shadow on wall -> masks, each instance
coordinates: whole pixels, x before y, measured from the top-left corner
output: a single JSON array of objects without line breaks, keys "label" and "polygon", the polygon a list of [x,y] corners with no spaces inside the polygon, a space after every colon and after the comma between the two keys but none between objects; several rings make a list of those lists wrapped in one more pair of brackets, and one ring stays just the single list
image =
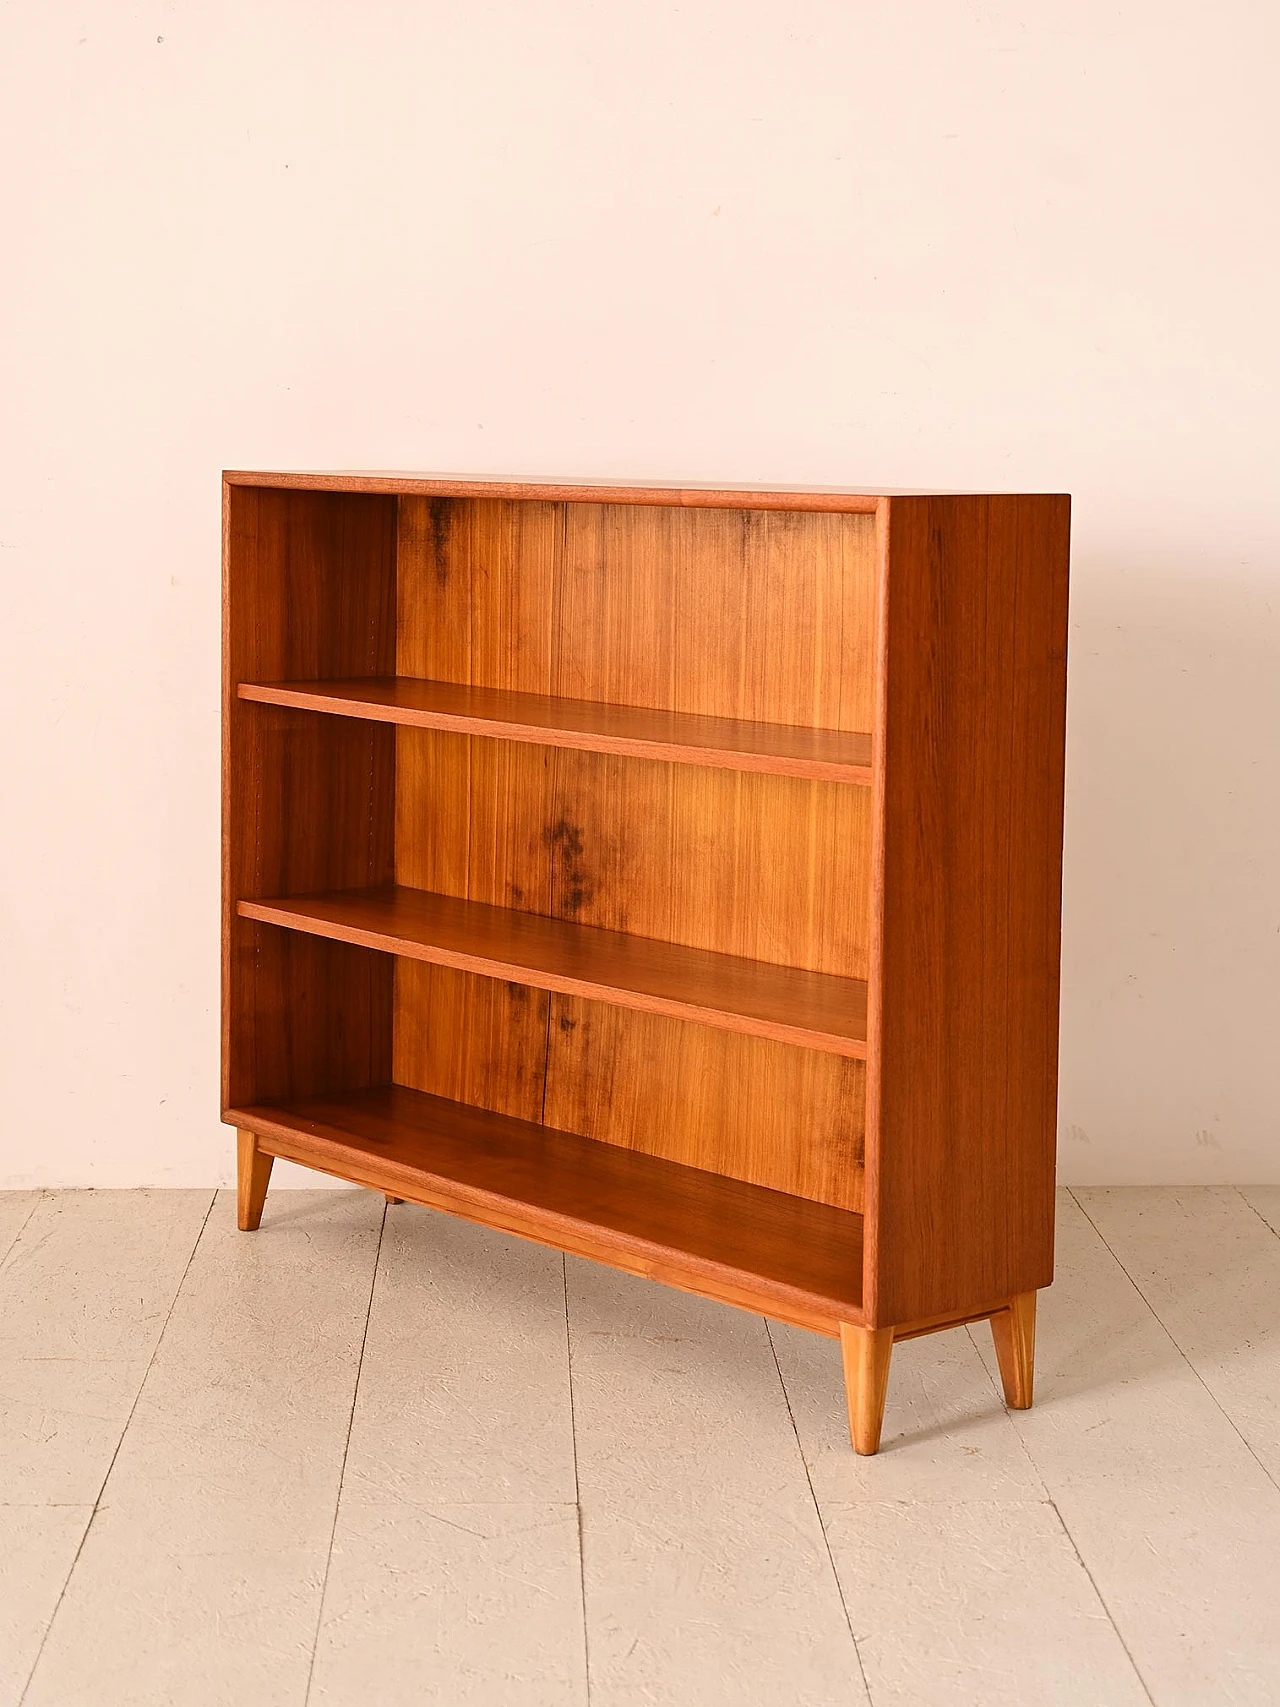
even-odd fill
[{"label": "shadow on wall", "polygon": [[1074,563],[1069,693],[1059,1171],[1065,1183],[1280,1182],[1280,1111],[1275,1092],[1276,1037],[1280,1032],[1280,576],[1240,567],[1199,574],[1110,564],[1085,557]]}]

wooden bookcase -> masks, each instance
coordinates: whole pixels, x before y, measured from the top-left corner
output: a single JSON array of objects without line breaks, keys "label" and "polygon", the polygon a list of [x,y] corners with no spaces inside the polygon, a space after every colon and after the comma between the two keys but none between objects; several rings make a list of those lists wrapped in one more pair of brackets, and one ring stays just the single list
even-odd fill
[{"label": "wooden bookcase", "polygon": [[1011,1406],[1031,1403],[1035,1292],[1051,1281],[1069,502],[1065,497],[680,489],[239,472],[225,475],[224,1118],[239,1129],[239,1225],[257,1227],[275,1155],[841,1339],[854,1447],[876,1451],[893,1339],[989,1317]]}]

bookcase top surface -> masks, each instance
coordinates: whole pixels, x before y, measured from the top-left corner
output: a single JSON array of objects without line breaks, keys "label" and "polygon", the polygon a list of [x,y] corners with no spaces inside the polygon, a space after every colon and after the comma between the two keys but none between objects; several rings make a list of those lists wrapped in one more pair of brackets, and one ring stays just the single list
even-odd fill
[{"label": "bookcase top surface", "polygon": [[304,490],[434,497],[520,498],[553,502],[608,502],[688,507],[761,508],[873,514],[881,499],[984,496],[993,495],[932,489],[897,489],[885,487],[761,486],[688,482],[576,480],[525,477],[504,479],[491,476],[380,471],[260,471],[226,470],[223,477],[226,484]]}]

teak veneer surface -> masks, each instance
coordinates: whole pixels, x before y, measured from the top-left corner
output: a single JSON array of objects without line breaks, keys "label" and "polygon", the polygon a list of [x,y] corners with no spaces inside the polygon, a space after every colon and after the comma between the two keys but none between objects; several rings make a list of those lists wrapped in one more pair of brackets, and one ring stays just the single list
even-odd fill
[{"label": "teak veneer surface", "polygon": [[778,509],[874,514],[878,503],[894,497],[948,495],[924,490],[797,485],[788,488],[733,484],[645,481],[621,483],[598,480],[497,479],[485,476],[457,474],[431,475],[398,471],[223,471],[225,484],[266,488],[433,497],[475,497],[522,498],[560,502],[612,502],[636,505]]},{"label": "teak veneer surface", "polygon": [[875,788],[874,906],[867,1117],[868,1321],[879,1327],[1035,1291],[1052,1279],[1069,515],[1067,498],[972,497],[893,500],[882,539],[878,725],[884,746]]},{"label": "teak veneer surface", "polygon": [[866,983],[703,950],[396,885],[239,902],[240,916],[492,977],[527,982],[539,988],[618,1003],[625,1006],[857,1058],[865,1058]]},{"label": "teak veneer surface", "polygon": [[720,953],[862,980],[868,974],[869,864],[847,850],[870,845],[871,791],[803,778],[762,776],[575,750],[563,752],[442,732],[401,729],[397,738],[395,880],[406,886]]},{"label": "teak veneer surface", "polygon": [[[402,729],[398,741],[396,875],[402,884],[687,946],[864,981],[868,966],[869,888],[870,792],[833,783],[704,769],[588,752],[560,752],[441,732]],[[395,1081],[530,1119],[542,1116],[570,1130],[855,1210],[861,1206],[865,1074],[853,1060],[563,995],[551,999],[525,986],[398,960],[396,968]]]},{"label": "teak veneer surface", "polygon": [[859,1319],[863,1222],[857,1215],[575,1135],[458,1104],[391,1084],[334,1095],[229,1109],[226,1119],[253,1131],[266,1151],[406,1198],[445,1209],[660,1279],[758,1308],[770,1305],[785,1318],[834,1332],[837,1319]]},{"label": "teak veneer surface", "polygon": [[[618,504],[596,489],[588,502],[554,502],[515,496],[401,497],[398,524],[397,672],[402,676],[470,685],[483,692],[594,703],[593,716],[647,717],[700,731],[723,719],[775,744],[838,741],[866,758],[873,705],[875,526],[872,515],[757,513]],[[396,733],[396,880],[403,884],[719,953],[865,981],[870,944],[870,793],[853,772],[832,781],[619,753],[574,741],[541,750],[476,735],[401,726]],[[850,1208],[861,1207],[865,1079],[860,1063],[759,1038],[570,996],[399,961],[396,969],[395,1078],[402,1083],[554,1123],[606,1141]]]},{"label": "teak veneer surface", "polygon": [[1029,1400],[1034,1291],[1051,1280],[1069,499],[464,479],[450,476],[230,473],[225,497],[224,1104],[264,1150],[830,1333],[842,1321],[903,1336],[991,1312],[1015,1404]]},{"label": "teak veneer surface", "polygon": [[329,1090],[390,1076],[393,979],[386,958],[331,942],[270,930],[237,914],[239,896],[380,883],[393,877],[394,730],[384,727],[247,704],[235,695],[240,680],[394,673],[396,504],[389,498],[228,486],[224,489],[223,896],[223,1101]]},{"label": "teak veneer surface", "polygon": [[871,738],[869,734],[718,718],[399,676],[347,681],[241,683],[237,694],[243,699],[402,725],[480,735],[556,747],[594,751],[728,769],[859,783],[871,782]]},{"label": "teak veneer surface", "polygon": [[[401,1085],[558,1128],[846,1209],[861,1211],[863,1200],[865,1062],[565,995],[404,958],[394,961],[397,1020],[391,1078]],[[557,1041],[548,1072],[547,1032]]]},{"label": "teak veneer surface", "polygon": [[405,497],[398,502],[397,674],[427,679],[681,714],[863,734],[873,726],[876,522],[866,514],[804,513],[480,498],[428,499]]},{"label": "teak veneer surface", "polygon": [[865,1061],[557,994],[550,997],[549,1029],[554,1040],[541,1117],[552,1125],[849,1210],[864,1208]]}]

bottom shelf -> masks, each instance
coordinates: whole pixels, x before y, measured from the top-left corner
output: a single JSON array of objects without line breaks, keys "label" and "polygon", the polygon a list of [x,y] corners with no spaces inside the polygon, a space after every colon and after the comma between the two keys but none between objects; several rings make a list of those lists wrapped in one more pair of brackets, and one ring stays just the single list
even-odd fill
[{"label": "bottom shelf", "polygon": [[636,1273],[823,1332],[837,1334],[839,1321],[861,1322],[863,1216],[851,1212],[392,1084],[322,1096],[276,1100],[226,1111],[226,1121],[254,1132],[266,1152],[418,1203],[423,1203]]}]

